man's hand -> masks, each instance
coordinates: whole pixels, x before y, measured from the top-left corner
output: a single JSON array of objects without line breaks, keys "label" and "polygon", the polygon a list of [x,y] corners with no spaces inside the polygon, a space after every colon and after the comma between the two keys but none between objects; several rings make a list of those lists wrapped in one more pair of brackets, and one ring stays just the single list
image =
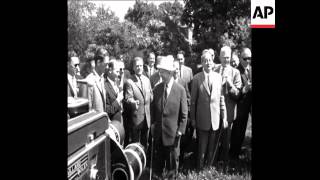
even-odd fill
[{"label": "man's hand", "polygon": [[119,104],[120,104],[124,97],[123,96],[123,91],[122,91],[120,92],[119,92],[116,100],[117,100]]},{"label": "man's hand", "polygon": [[227,85],[231,87],[233,86],[233,81],[232,83],[231,77],[227,77],[226,80]]},{"label": "man's hand", "polygon": [[177,130],[176,137],[180,137],[182,134],[179,130],[178,132]]},{"label": "man's hand", "polygon": [[227,82],[228,76],[222,76],[222,85],[223,85]]},{"label": "man's hand", "polygon": [[242,93],[248,93],[246,92],[251,91],[252,87],[252,85],[250,81],[248,81],[245,85],[242,91],[244,92]]},{"label": "man's hand", "polygon": [[223,127],[225,130],[228,126],[228,123],[225,117],[223,120]]}]

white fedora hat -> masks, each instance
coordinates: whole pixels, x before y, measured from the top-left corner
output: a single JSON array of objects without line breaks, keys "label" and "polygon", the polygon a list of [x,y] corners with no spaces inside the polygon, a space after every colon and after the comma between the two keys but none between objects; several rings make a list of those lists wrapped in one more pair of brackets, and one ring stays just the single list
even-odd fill
[{"label": "white fedora hat", "polygon": [[171,55],[163,57],[157,66],[158,69],[162,69],[170,71],[174,71],[175,69],[173,64],[174,60],[173,56]]}]

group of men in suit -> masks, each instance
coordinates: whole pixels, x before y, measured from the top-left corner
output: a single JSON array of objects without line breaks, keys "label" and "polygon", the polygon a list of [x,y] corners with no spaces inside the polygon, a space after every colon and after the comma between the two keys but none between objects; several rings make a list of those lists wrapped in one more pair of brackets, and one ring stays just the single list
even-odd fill
[{"label": "group of men in suit", "polygon": [[[132,61],[131,74],[125,69],[122,60],[113,59],[109,60],[108,53],[101,49],[96,57],[88,60],[92,67],[92,72],[85,79],[88,83],[88,98],[90,102],[90,108],[100,112],[106,112],[111,120],[117,120],[125,127],[126,133],[125,145],[132,142],[139,142],[145,147],[149,149],[150,145],[150,134],[153,139],[155,161],[152,165],[156,174],[161,174],[165,166],[169,177],[175,177],[179,168],[180,145],[184,146],[190,139],[196,129],[198,151],[197,165],[200,170],[206,165],[212,165],[218,152],[221,160],[229,160],[229,153],[232,158],[238,158],[247,125],[248,115],[251,111],[251,50],[245,47],[241,54],[240,62],[236,68],[231,65],[231,56],[232,52],[230,47],[226,46],[221,48],[219,58],[222,64],[214,64],[214,51],[203,51],[201,58],[202,70],[194,76],[191,68],[184,65],[184,51],[179,51],[175,59],[172,55],[156,57],[154,53],[149,53],[146,65],[141,57],[135,57]],[[77,93],[74,83],[72,71],[68,71],[68,95],[72,96]],[[68,67],[76,73],[79,60],[74,55],[68,59]]]}]

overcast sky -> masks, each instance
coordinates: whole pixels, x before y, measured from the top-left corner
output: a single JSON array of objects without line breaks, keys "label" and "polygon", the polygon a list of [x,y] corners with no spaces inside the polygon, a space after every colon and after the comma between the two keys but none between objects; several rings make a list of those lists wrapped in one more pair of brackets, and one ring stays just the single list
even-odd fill
[{"label": "overcast sky", "polygon": [[[114,11],[116,16],[119,17],[120,22],[122,22],[124,19],[125,14],[126,14],[129,7],[133,8],[134,3],[135,5],[135,0],[117,0],[119,1],[111,0],[96,0],[92,1],[89,1],[96,4],[96,7],[98,7],[102,5],[104,5],[105,8],[110,7],[111,10]],[[160,4],[164,2],[174,2],[174,0],[149,0],[148,3],[152,3],[151,2],[158,6]],[[183,0],[179,0],[181,4],[184,4]]]}]

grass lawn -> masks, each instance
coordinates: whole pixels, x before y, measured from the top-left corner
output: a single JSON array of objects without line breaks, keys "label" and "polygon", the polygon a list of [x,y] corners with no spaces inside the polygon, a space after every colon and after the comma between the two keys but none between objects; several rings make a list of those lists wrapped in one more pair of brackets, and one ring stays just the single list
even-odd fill
[{"label": "grass lawn", "polygon": [[[242,146],[242,150],[240,155],[240,159],[229,164],[217,164],[216,166],[208,167],[198,173],[195,169],[196,163],[196,159],[193,153],[192,154],[193,150],[188,151],[188,156],[185,157],[185,161],[179,171],[178,175],[177,180],[211,180],[215,179],[220,180],[251,180],[251,139],[252,135],[251,126],[252,122],[251,120],[251,116],[249,116],[246,133],[245,139]],[[149,180],[149,170],[150,169],[146,168],[140,178],[140,180]],[[191,142],[190,145],[192,147],[196,147],[195,142]]]}]

